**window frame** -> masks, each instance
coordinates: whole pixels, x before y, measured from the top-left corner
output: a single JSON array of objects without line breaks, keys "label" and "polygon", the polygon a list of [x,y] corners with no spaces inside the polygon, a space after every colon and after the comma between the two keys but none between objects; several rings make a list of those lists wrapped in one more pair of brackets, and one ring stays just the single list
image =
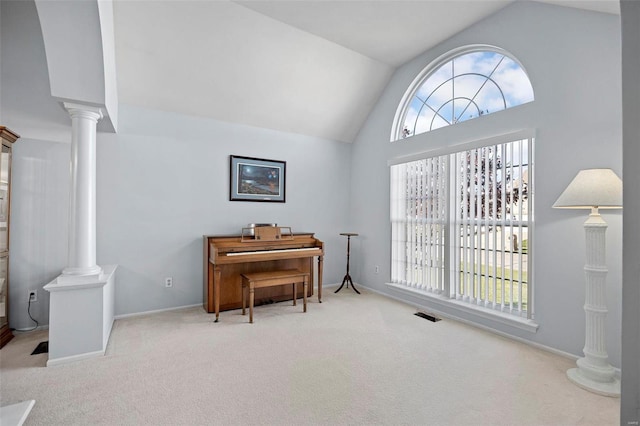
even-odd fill
[{"label": "window frame", "polygon": [[[426,80],[443,65],[457,57],[476,52],[494,52],[505,56],[516,63],[523,71],[526,75],[531,85],[533,86],[526,69],[516,57],[506,50],[496,46],[483,44],[475,44],[473,45],[468,45],[453,49],[440,56],[427,65],[414,79],[405,92],[398,106],[393,120],[390,138],[391,143],[404,140],[403,134],[405,117],[416,94]],[[429,133],[427,132],[418,133],[418,134]],[[507,109],[513,108],[509,106]]]},{"label": "window frame", "polygon": [[[456,225],[451,218],[453,207],[449,212],[446,225],[447,240],[445,244],[446,257],[445,262],[445,280],[444,291],[440,292],[429,289],[420,289],[400,283],[388,282],[387,286],[445,307],[479,315],[494,320],[531,332],[537,332],[538,325],[533,321],[535,315],[534,270],[535,254],[533,249],[535,234],[535,154],[534,150],[536,137],[534,129],[525,129],[520,131],[488,138],[481,139],[467,143],[417,153],[392,159],[387,162],[391,172],[391,166],[447,155],[454,156],[459,153],[484,147],[504,144],[527,139],[528,151],[529,178],[528,189],[529,198],[528,225],[528,248],[527,305],[526,317],[520,312],[509,313],[492,307],[487,307],[482,304],[474,304],[456,297],[458,291],[452,291],[455,285],[452,274],[457,273],[451,267],[450,263],[455,249],[455,236],[450,234]],[[391,186],[390,191],[390,221],[393,228],[393,189]],[[457,204],[452,200],[453,195],[448,188],[447,193],[449,206]],[[395,252],[393,231],[390,239],[391,253]],[[447,186],[451,186],[450,174],[447,178]],[[394,267],[394,259],[390,258],[392,271]]]}]

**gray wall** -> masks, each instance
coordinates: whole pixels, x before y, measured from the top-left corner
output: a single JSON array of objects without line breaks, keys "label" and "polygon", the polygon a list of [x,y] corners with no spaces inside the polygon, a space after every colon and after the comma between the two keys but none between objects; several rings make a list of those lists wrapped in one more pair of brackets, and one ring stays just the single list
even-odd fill
[{"label": "gray wall", "polygon": [[640,257],[640,189],[640,124],[639,118],[640,112],[640,3],[633,1],[622,1],[621,5],[622,25],[622,50],[623,54],[622,69],[623,102],[624,176],[624,267],[623,299],[622,352],[622,392],[620,425],[638,424],[640,420]]},{"label": "gray wall", "polygon": [[[620,24],[617,16],[533,3],[516,3],[464,31],[398,69],[353,146],[351,223],[353,231],[361,233],[360,246],[355,248],[353,258],[357,282],[383,293],[423,306],[435,308],[423,299],[406,296],[384,285],[390,280],[389,159],[528,128],[536,130],[535,163],[536,171],[533,258],[535,318],[540,327],[535,334],[495,322],[445,309],[444,313],[475,321],[485,326],[565,352],[581,356],[584,343],[584,274],[585,251],[583,223],[589,215],[587,211],[553,210],[551,205],[581,168],[612,167],[621,177],[621,111]],[[529,75],[535,91],[535,102],[393,143],[389,142],[392,123],[398,105],[405,91],[419,72],[441,55],[455,48],[474,44],[487,44],[503,48],[520,60]],[[603,215],[609,226],[607,237],[608,289],[607,346],[612,364],[620,367],[621,275],[621,211],[606,211]],[[380,265],[380,273],[375,275],[375,265]]]},{"label": "gray wall", "polygon": [[[121,106],[119,135],[100,134],[98,140],[98,262],[104,264],[118,264],[116,287],[116,315],[202,302],[202,234],[238,234],[242,226],[257,222],[267,222],[292,227],[293,231],[310,231],[326,243],[324,283],[337,283],[343,268],[343,250],[338,234],[347,222],[347,214],[348,192],[350,149],[348,144],[191,117]],[[229,158],[231,154],[287,161],[286,203],[229,202]],[[163,288],[166,276],[174,277],[174,288]]]},{"label": "gray wall", "polygon": [[[273,222],[296,231],[314,232],[326,245],[324,283],[338,283],[343,272],[344,249],[338,234],[347,222],[348,192],[350,149],[348,144],[162,112],[120,105],[120,130],[118,134],[98,133],[97,190],[97,264],[119,264],[116,279],[116,315],[135,313],[202,303],[202,235],[207,234],[238,234],[242,226],[256,222]],[[22,138],[16,146],[14,157],[14,179],[11,263],[12,306],[11,323],[13,327],[25,328],[30,325],[26,312],[27,289],[40,288],[66,267],[69,144]],[[231,154],[287,161],[286,203],[229,202],[229,158]],[[48,323],[48,295],[41,290],[37,304],[32,305],[32,314],[42,323]],[[164,288],[164,277],[173,276],[174,288]]]},{"label": "gray wall", "polygon": [[[350,145],[338,142],[121,105],[119,134],[98,133],[97,188],[97,260],[99,264],[119,264],[116,279],[116,315],[120,315],[202,303],[202,234],[237,234],[241,227],[254,222],[274,222],[297,231],[313,232],[326,243],[324,283],[338,283],[344,272],[344,247],[340,235],[348,219]],[[27,313],[27,294],[30,289],[38,289],[38,302],[31,305],[31,315],[42,324],[48,324],[48,293],[41,288],[58,275],[66,265],[69,192],[70,117],[51,96],[45,52],[36,9],[32,2],[2,1],[0,5],[2,22],[1,122],[23,136],[15,145],[14,155],[10,269],[11,279],[11,326],[22,330],[34,326]],[[287,162],[287,203],[228,202],[228,163],[230,154],[283,160]],[[163,279],[168,276],[174,277],[174,287],[166,290]]]}]

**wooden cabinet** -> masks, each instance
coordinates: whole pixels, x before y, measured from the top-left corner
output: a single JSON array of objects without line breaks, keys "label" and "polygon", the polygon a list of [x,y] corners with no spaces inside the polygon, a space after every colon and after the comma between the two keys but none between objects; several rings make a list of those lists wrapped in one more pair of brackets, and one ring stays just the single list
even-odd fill
[{"label": "wooden cabinet", "polygon": [[5,127],[0,125],[0,135],[2,142],[2,150],[0,156],[0,349],[13,338],[9,324],[9,237],[11,178],[11,163],[12,145],[20,137]]}]

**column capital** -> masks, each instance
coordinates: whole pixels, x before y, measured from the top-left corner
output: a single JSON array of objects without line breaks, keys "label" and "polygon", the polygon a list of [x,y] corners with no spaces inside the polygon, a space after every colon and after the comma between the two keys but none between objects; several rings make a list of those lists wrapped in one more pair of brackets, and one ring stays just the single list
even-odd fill
[{"label": "column capital", "polygon": [[73,117],[78,117],[90,119],[96,122],[104,117],[102,110],[102,108],[98,107],[81,104],[77,103],[67,102],[63,102],[63,105],[73,119]]}]

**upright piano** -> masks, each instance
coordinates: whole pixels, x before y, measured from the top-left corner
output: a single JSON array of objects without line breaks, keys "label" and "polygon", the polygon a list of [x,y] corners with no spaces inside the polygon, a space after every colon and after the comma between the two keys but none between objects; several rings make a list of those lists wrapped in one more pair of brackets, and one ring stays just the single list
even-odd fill
[{"label": "upright piano", "polygon": [[[203,307],[209,313],[215,313],[217,323],[220,311],[242,308],[242,281],[241,274],[246,273],[292,269],[310,273],[310,284],[307,296],[313,296],[313,283],[317,282],[318,299],[321,303],[323,257],[324,253],[323,242],[315,238],[313,233],[292,233],[277,240],[269,239],[265,240],[258,237],[241,235],[231,236],[204,236],[204,260]],[[255,296],[255,305],[283,301],[292,299],[290,287],[280,286],[261,289]],[[317,281],[315,279],[313,267],[314,257],[318,258]],[[297,296],[302,298],[302,289],[300,289]]]}]

